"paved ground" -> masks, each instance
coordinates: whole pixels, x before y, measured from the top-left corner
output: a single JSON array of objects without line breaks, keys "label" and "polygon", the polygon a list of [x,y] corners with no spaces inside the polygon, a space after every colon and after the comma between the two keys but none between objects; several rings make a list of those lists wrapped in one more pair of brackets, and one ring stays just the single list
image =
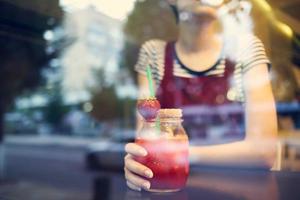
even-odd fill
[{"label": "paved ground", "polygon": [[98,174],[87,171],[85,167],[84,158],[86,145],[94,141],[93,139],[85,139],[61,137],[45,137],[37,138],[36,137],[10,137],[6,139],[5,146],[5,175],[4,180],[0,181],[0,199],[9,200],[84,200],[99,199],[95,197],[96,191],[94,191],[95,180]]},{"label": "paved ground", "polygon": [[17,181],[19,182],[14,182],[2,184],[0,184],[0,199],[3,200],[85,200],[92,199],[91,194],[91,193],[75,191],[74,190],[58,189],[58,188],[47,185],[42,185],[41,183],[33,182]]},{"label": "paved ground", "polygon": [[32,135],[7,135],[5,139],[5,143],[8,144],[14,144],[27,145],[36,146],[53,145],[65,147],[84,147],[89,144],[93,142],[95,142],[101,140],[100,138],[93,138],[73,137],[68,136],[50,135],[44,135],[38,136]]}]

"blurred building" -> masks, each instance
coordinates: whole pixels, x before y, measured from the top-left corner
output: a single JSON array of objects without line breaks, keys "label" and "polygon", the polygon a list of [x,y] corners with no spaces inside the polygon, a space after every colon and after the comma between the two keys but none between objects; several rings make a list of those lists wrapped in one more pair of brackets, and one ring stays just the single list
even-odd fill
[{"label": "blurred building", "polygon": [[122,48],[122,27],[121,21],[116,20],[97,11],[94,7],[90,6],[88,8],[71,12],[66,14],[63,26],[66,36],[72,39],[73,43],[63,52],[60,58],[63,71],[63,78],[62,83],[65,94],[65,98],[66,102],[71,103],[82,101],[86,101],[90,99],[90,95],[88,89],[92,89],[96,87],[100,88],[115,83],[118,70],[119,55]]}]

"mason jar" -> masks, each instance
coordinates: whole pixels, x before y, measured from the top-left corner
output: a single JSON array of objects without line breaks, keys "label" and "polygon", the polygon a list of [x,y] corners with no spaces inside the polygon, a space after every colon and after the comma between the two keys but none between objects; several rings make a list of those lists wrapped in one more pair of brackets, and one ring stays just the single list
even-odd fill
[{"label": "mason jar", "polygon": [[149,191],[152,192],[173,192],[178,191],[185,187],[189,173],[189,167],[188,152],[189,146],[188,137],[182,125],[182,109],[160,109],[157,120],[147,121],[142,121],[142,128],[137,133],[135,142],[139,145],[145,148],[147,152],[147,156],[143,157],[135,157],[135,160],[151,169],[153,173],[153,177],[148,179],[151,184]]}]

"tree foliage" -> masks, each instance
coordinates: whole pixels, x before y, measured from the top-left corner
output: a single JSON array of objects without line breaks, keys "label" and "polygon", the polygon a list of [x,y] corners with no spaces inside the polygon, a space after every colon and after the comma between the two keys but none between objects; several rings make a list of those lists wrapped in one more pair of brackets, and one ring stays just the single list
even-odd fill
[{"label": "tree foliage", "polygon": [[151,39],[159,39],[167,41],[172,41],[176,39],[178,32],[175,18],[172,12],[170,7],[165,0],[147,0],[143,1],[136,1],[133,11],[130,13],[124,26],[125,41],[124,42],[124,48],[122,52],[121,61],[120,65],[129,69],[133,77],[135,77],[133,67],[137,61],[139,49],[144,42]]},{"label": "tree foliage", "polygon": [[[0,143],[3,137],[3,116],[7,109],[14,101],[15,97],[19,95],[23,92],[32,90],[40,85],[43,81],[43,77],[41,74],[43,68],[47,67],[47,64],[51,56],[46,53],[47,43],[43,36],[44,32],[48,29],[52,27],[55,23],[49,24],[50,16],[42,14],[39,7],[37,6],[30,9],[24,9],[24,6],[33,1],[22,1],[12,0],[10,1],[4,1],[0,2],[0,10],[1,14],[0,19],[0,68]],[[57,1],[48,0],[42,3],[51,10],[56,10],[60,13],[60,9]]]}]

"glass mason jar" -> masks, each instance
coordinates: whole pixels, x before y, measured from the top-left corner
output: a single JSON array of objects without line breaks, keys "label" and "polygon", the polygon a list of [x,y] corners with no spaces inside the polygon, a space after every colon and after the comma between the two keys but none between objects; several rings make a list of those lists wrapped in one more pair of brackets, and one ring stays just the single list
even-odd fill
[{"label": "glass mason jar", "polygon": [[184,188],[189,174],[188,148],[189,149],[188,137],[182,125],[182,113],[181,109],[161,109],[158,116],[158,120],[148,121],[143,121],[143,126],[138,132],[135,142],[146,149],[148,154],[144,157],[137,157],[134,159],[151,169],[153,173],[153,178],[148,179],[151,184],[149,191],[152,192],[174,192]]}]

